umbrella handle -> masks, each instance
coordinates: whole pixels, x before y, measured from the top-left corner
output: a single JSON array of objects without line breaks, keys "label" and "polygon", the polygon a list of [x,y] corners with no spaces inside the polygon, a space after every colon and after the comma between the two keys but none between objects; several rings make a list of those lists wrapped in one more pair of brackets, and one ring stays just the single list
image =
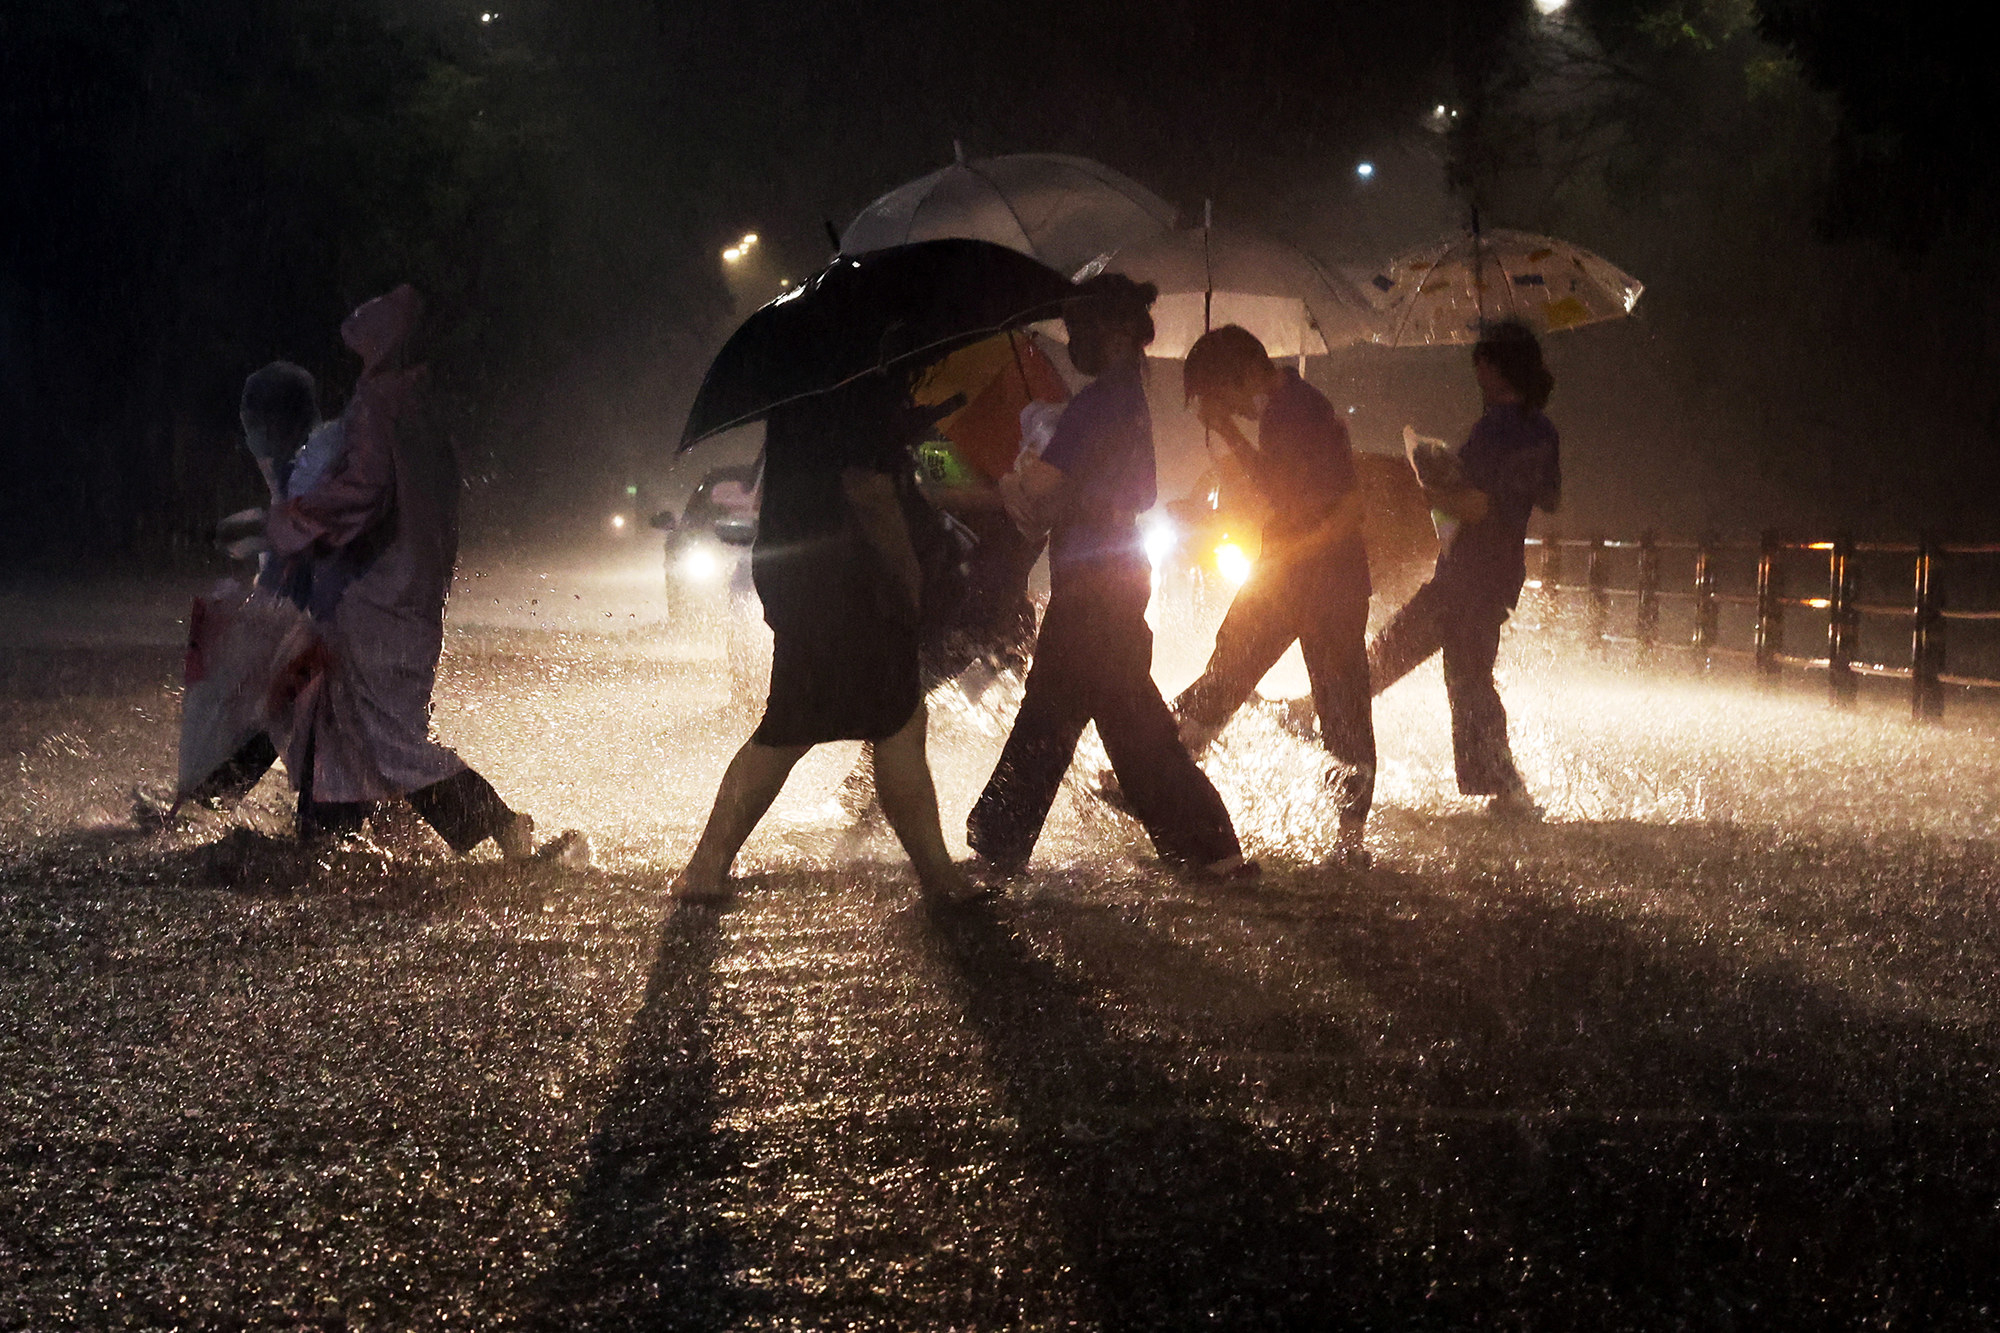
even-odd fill
[{"label": "umbrella handle", "polygon": [[1034,397],[1033,387],[1031,383],[1021,354],[1016,331],[1011,329],[1006,332],[1016,369],[1021,380],[1023,391],[1031,401]]}]

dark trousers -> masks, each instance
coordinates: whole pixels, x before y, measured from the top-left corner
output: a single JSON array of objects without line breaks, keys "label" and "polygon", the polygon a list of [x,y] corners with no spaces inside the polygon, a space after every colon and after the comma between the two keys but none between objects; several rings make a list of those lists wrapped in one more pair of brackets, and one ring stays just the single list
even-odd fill
[{"label": "dark trousers", "polygon": [[247,796],[278,759],[278,752],[267,734],[257,733],[187,795],[190,801],[211,807],[232,805]]},{"label": "dark trousers", "polygon": [[[451,777],[411,792],[407,799],[418,815],[426,821],[455,852],[462,855],[504,829],[515,816],[486,778],[469,767]],[[368,802],[318,802],[307,790],[300,793],[298,812],[299,835],[303,838],[324,837],[359,831],[376,804]]]},{"label": "dark trousers", "polygon": [[1457,782],[1462,795],[1498,795],[1523,785],[1508,743],[1506,715],[1493,678],[1501,628],[1512,608],[1493,594],[1455,588],[1435,580],[1426,583],[1396,614],[1368,650],[1372,692],[1379,694],[1440,649],[1450,711]]},{"label": "dark trousers", "polygon": [[1203,865],[1240,853],[1240,846],[1219,794],[1179,743],[1176,724],[1151,677],[1152,634],[1143,617],[1151,589],[1145,564],[1118,560],[1064,575],[1054,590],[1040,630],[1021,708],[994,772],[968,817],[968,839],[974,851],[1003,866],[1023,865],[1030,856],[1086,723],[1095,721],[1119,782],[1162,858],[1179,864]]},{"label": "dark trousers", "polygon": [[1260,565],[1235,597],[1222,623],[1204,674],[1174,701],[1175,715],[1217,730],[1250,698],[1258,683],[1294,641],[1299,642],[1309,677],[1323,742],[1339,768],[1334,777],[1336,805],[1342,820],[1364,820],[1371,809],[1377,760],[1369,684],[1370,672],[1366,639],[1368,585],[1351,570]]}]

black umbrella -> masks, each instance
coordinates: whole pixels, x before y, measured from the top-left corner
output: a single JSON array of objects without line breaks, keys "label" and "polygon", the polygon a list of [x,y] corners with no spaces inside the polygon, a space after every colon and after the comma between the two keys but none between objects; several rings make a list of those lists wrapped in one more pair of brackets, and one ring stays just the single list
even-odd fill
[{"label": "black umbrella", "polygon": [[1075,289],[1063,276],[1026,255],[992,242],[953,238],[920,242],[835,260],[816,276],[756,311],[731,336],[709,366],[681,439],[680,450],[721,431],[759,418],[781,403],[823,392],[889,366],[926,362],[1007,328],[1057,316]]}]

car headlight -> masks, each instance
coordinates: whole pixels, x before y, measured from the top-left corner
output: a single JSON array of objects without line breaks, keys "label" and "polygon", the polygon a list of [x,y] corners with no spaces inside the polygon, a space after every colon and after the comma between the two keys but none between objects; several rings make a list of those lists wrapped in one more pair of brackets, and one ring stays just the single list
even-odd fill
[{"label": "car headlight", "polygon": [[1252,559],[1239,545],[1232,541],[1225,540],[1215,548],[1214,554],[1217,570],[1231,586],[1240,588],[1247,580],[1252,570]]},{"label": "car headlight", "polygon": [[676,571],[682,579],[694,583],[710,583],[719,579],[723,568],[721,559],[714,549],[706,545],[692,546],[682,552],[676,562]]}]

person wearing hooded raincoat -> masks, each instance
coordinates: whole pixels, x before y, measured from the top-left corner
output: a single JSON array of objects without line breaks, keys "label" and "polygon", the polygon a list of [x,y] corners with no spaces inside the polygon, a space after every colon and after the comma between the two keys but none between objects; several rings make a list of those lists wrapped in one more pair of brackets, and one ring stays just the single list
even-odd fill
[{"label": "person wearing hooded raincoat", "polygon": [[409,364],[408,350],[423,308],[417,292],[406,284],[359,307],[341,327],[343,343],[363,359],[362,373],[340,422],[346,450],[316,485],[273,509],[266,528],[272,550],[280,558],[303,556],[344,567],[343,588],[320,626],[326,648],[324,665],[295,698],[284,758],[300,794],[300,832],[315,835],[356,829],[377,803],[405,799],[461,855],[491,837],[509,858],[530,854],[533,820],[510,809],[487,780],[430,735],[430,704],[443,637],[443,612],[457,554],[458,465],[448,443],[417,421],[426,367]]}]

